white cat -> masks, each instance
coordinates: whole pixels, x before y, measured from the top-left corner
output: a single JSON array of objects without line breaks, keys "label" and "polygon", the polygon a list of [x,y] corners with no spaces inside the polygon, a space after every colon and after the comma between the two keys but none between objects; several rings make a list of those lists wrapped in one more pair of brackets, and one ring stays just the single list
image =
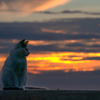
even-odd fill
[{"label": "white cat", "polygon": [[25,42],[25,39],[24,39],[21,41],[16,45],[15,46],[10,52],[10,54],[6,60],[2,69],[2,80],[4,87],[4,89],[9,88],[13,88],[24,89],[24,87],[26,83],[27,71],[27,67],[26,56],[30,55],[29,54],[29,51],[27,47],[28,41]]}]

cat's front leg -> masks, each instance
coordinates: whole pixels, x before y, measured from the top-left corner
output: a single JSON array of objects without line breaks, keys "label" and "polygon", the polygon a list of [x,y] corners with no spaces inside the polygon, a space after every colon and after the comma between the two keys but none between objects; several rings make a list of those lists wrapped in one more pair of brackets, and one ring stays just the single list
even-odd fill
[{"label": "cat's front leg", "polygon": [[15,87],[17,87],[18,89],[19,86],[17,74],[15,70],[16,65],[13,63],[11,63],[11,75],[13,80],[14,86]]},{"label": "cat's front leg", "polygon": [[24,89],[25,83],[26,83],[26,79],[27,75],[26,74],[26,70],[21,74],[23,75],[19,78],[21,79],[20,82],[20,87],[18,88]]},{"label": "cat's front leg", "polygon": [[14,84],[15,87],[19,88],[19,85],[17,76],[14,70],[11,71],[12,75]]}]

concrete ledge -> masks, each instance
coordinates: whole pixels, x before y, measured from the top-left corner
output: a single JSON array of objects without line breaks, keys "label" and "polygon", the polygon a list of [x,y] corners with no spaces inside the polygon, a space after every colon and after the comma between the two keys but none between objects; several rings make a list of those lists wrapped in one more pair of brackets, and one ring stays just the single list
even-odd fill
[{"label": "concrete ledge", "polygon": [[69,91],[65,90],[1,90],[0,93],[0,100],[100,100],[100,91],[73,91],[67,90]]}]

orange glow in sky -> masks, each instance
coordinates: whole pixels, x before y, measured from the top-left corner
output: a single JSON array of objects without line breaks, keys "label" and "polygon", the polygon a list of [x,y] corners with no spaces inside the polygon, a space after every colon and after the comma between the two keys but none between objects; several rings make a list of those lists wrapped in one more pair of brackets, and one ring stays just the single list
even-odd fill
[{"label": "orange glow in sky", "polygon": [[46,29],[42,29],[43,32],[47,32],[54,33],[61,33],[65,34],[66,32],[62,30],[54,30]]},{"label": "orange glow in sky", "polygon": [[1,1],[0,4],[0,10],[1,10],[0,14],[5,17],[6,14],[9,20],[12,20],[9,18],[20,17],[25,16],[29,15],[29,14],[34,12],[37,11],[42,11],[52,8],[57,7],[57,6],[65,4],[69,2],[70,1],[72,0],[24,0],[26,1],[20,0],[15,0],[11,1],[9,0],[8,2],[5,1]]},{"label": "orange glow in sky", "polygon": [[[28,72],[32,73],[37,74],[41,73],[41,71],[58,70],[64,70],[65,72],[74,71],[91,71],[100,69],[99,67],[100,65],[99,60],[86,60],[83,58],[92,57],[100,57],[100,53],[87,53],[79,52],[81,53],[71,52],[50,52],[52,53],[48,53],[30,54],[27,58],[27,62],[28,60],[27,64]],[[1,64],[0,69],[1,69],[5,60],[7,56],[8,55],[1,55],[0,58],[0,66]]]},{"label": "orange glow in sky", "polygon": [[99,60],[83,60],[84,58],[91,57],[100,57],[100,53],[83,53],[67,52],[56,52],[58,53],[53,52],[52,53],[44,54],[33,54],[29,55],[28,59],[27,57],[28,63],[28,68],[29,72],[32,72],[33,69],[33,73],[39,73],[40,71],[59,70],[64,70],[65,72],[74,71],[91,71],[95,70],[100,69],[99,67],[100,65]]},{"label": "orange glow in sky", "polygon": [[59,5],[62,5],[69,2],[70,1],[72,0],[47,0],[49,1],[40,6],[32,10],[35,11],[40,11],[44,10],[55,7]]}]

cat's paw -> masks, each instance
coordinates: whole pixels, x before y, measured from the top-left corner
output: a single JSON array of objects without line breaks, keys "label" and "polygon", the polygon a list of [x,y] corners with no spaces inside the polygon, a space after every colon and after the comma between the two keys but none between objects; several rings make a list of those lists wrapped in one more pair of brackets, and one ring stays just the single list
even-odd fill
[{"label": "cat's paw", "polygon": [[24,87],[22,86],[19,87],[20,90],[24,90]]}]

